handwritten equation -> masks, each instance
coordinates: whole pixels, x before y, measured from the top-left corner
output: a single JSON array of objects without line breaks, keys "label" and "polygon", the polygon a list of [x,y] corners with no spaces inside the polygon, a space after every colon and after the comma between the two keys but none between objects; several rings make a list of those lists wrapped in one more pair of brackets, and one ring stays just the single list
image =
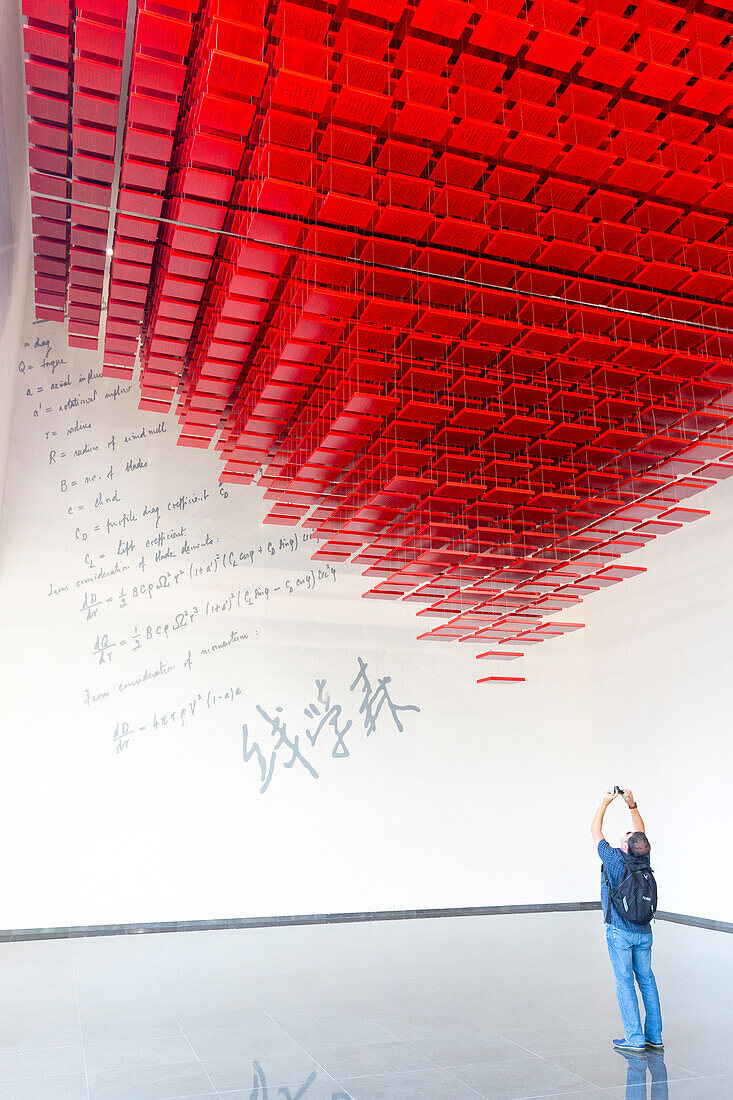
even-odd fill
[{"label": "handwritten equation", "polygon": [[[134,386],[104,377],[91,354],[62,348],[63,333],[43,324],[24,345],[14,423],[21,461],[11,488],[19,531],[41,511],[39,563],[31,575],[39,614],[52,621],[69,644],[58,654],[69,712],[62,718],[69,726],[103,731],[121,758],[165,738],[172,749],[181,731],[213,721],[215,707],[235,717],[236,743],[245,718],[244,751],[264,794],[281,768],[297,769],[318,779],[323,751],[338,759],[348,758],[356,732],[368,738],[386,721],[399,731],[411,709],[386,676],[374,677],[361,660],[339,698],[332,699],[324,679],[317,679],[313,695],[291,713],[290,695],[281,697],[285,710],[254,697],[251,683],[236,679],[260,660],[253,647],[288,645],[292,631],[299,637],[319,622],[319,612],[302,601],[322,597],[342,580],[331,563],[311,560],[315,541],[309,530],[266,531],[260,524],[268,506],[252,488],[219,484],[216,457],[175,447],[175,428],[168,417],[138,413]],[[281,650],[297,661],[297,647]],[[227,681],[237,689],[228,697]]]},{"label": "handwritten equation", "polygon": [[[144,624],[136,624],[128,636],[113,635],[106,631],[96,634],[92,644],[92,653],[99,666],[111,662],[114,650],[129,646],[128,652],[137,652],[150,643],[156,643],[192,626],[200,615],[204,618],[225,616],[267,601],[281,591],[292,595],[300,589],[312,591],[326,580],[335,581],[336,573],[332,566],[320,566],[285,579],[282,585],[260,586],[236,590],[217,600],[205,600],[200,608],[196,605],[184,607],[167,618]],[[151,581],[120,588],[115,594],[101,598],[94,592],[86,592],[79,609],[89,621],[106,605],[112,604],[124,610],[131,601],[152,600],[156,593],[172,588],[180,582],[184,574],[180,569],[174,573],[168,572]],[[240,635],[237,640],[246,640],[246,635]],[[217,651],[215,642],[209,651]]]},{"label": "handwritten equation", "polygon": [[[300,732],[289,732],[282,705],[275,707],[272,715],[259,703],[255,708],[264,725],[265,739],[258,741],[251,737],[248,724],[242,726],[242,755],[245,764],[253,761],[259,773],[260,793],[264,794],[269,788],[278,765],[289,770],[297,765],[315,779],[320,777],[309,750],[315,749],[319,741],[324,740],[330,744],[332,759],[345,759],[351,755],[345,738],[353,726],[352,718],[344,718],[342,703],[333,703],[324,679],[315,679],[315,699],[304,707],[303,712],[308,724],[301,725]],[[357,692],[360,697],[358,712],[366,738],[374,733],[384,707],[400,733],[405,728],[399,715],[403,712],[419,712],[421,708],[413,704],[398,704],[392,699],[389,686],[392,681],[390,676],[378,677],[375,687],[369,677],[367,663],[358,656],[358,671],[349,689],[350,693]]]},{"label": "handwritten equation", "polygon": [[204,693],[199,692],[194,696],[181,701],[171,708],[153,712],[146,722],[132,726],[126,721],[116,723],[113,735],[113,742],[116,752],[120,753],[127,749],[134,734],[149,731],[155,731],[175,727],[181,729],[205,712],[224,705],[233,703],[242,697],[243,688],[239,685],[233,685],[217,692],[209,690]]}]

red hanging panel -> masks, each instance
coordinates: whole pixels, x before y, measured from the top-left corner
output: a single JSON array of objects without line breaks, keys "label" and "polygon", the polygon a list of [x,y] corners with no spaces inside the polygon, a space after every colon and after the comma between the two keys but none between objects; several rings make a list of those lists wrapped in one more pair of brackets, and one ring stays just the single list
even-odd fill
[{"label": "red hanging panel", "polygon": [[[133,27],[122,0],[23,0],[37,315],[68,322],[70,343],[94,348],[105,301],[104,374],[131,378],[139,365],[140,408],[178,413],[181,445],[220,450],[223,481],[248,483],[260,472],[272,524],[305,524],[322,543],[315,557],[358,563],[373,584],[367,597],[416,602],[424,639],[468,642],[481,660],[516,660],[531,646],[580,627],[561,618],[591,592],[638,574],[625,555],[702,514],[686,500],[733,470],[733,183],[731,13],[718,7],[699,17],[696,4],[602,4],[595,0],[544,0],[528,6],[496,0],[139,0]],[[115,228],[111,264],[105,267],[109,211]],[[522,677],[487,676],[479,682],[511,682]]]}]

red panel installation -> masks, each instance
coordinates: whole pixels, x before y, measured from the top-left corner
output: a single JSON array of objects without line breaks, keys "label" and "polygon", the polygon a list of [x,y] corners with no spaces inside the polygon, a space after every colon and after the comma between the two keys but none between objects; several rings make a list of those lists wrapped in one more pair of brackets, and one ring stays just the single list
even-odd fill
[{"label": "red panel installation", "polygon": [[[223,481],[249,483],[257,473],[272,506],[266,523],[307,526],[322,544],[314,557],[362,565],[371,598],[415,602],[423,639],[457,641],[483,661],[517,660],[528,647],[572,631],[582,597],[642,572],[626,555],[704,514],[688,499],[733,471],[733,94],[732,11],[728,7],[603,0],[230,0],[139,0],[133,26],[123,0],[23,0],[37,309],[39,317],[68,322],[70,344],[94,348],[105,302],[104,374],[139,379],[142,409],[178,414],[181,445],[220,451]],[[487,676],[479,682],[521,682],[522,676]],[[111,263],[106,254],[110,217],[114,231]]]}]

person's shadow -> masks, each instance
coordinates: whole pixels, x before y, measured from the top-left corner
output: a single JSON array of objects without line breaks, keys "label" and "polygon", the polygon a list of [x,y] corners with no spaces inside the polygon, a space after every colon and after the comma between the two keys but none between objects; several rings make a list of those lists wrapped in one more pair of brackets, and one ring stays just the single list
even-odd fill
[{"label": "person's shadow", "polygon": [[[625,1100],[668,1100],[668,1089],[667,1072],[663,1054],[659,1052],[648,1051],[642,1056],[636,1056],[621,1052],[627,1063],[627,1078]],[[651,1080],[651,1092],[647,1091],[647,1080]]]}]

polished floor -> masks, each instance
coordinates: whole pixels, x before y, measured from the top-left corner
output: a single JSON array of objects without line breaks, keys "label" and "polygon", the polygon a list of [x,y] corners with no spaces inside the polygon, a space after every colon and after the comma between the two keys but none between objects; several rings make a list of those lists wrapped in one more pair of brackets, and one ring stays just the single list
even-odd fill
[{"label": "polished floor", "polygon": [[655,925],[655,962],[665,1021],[666,1055],[627,1060],[609,1046],[620,1030],[600,913],[587,913],[457,918],[344,925],[167,934],[0,944],[0,1100],[164,1100],[221,1097],[227,1100],[500,1100],[560,1096],[646,1100],[731,1100],[733,1091],[733,936],[664,923]]}]

